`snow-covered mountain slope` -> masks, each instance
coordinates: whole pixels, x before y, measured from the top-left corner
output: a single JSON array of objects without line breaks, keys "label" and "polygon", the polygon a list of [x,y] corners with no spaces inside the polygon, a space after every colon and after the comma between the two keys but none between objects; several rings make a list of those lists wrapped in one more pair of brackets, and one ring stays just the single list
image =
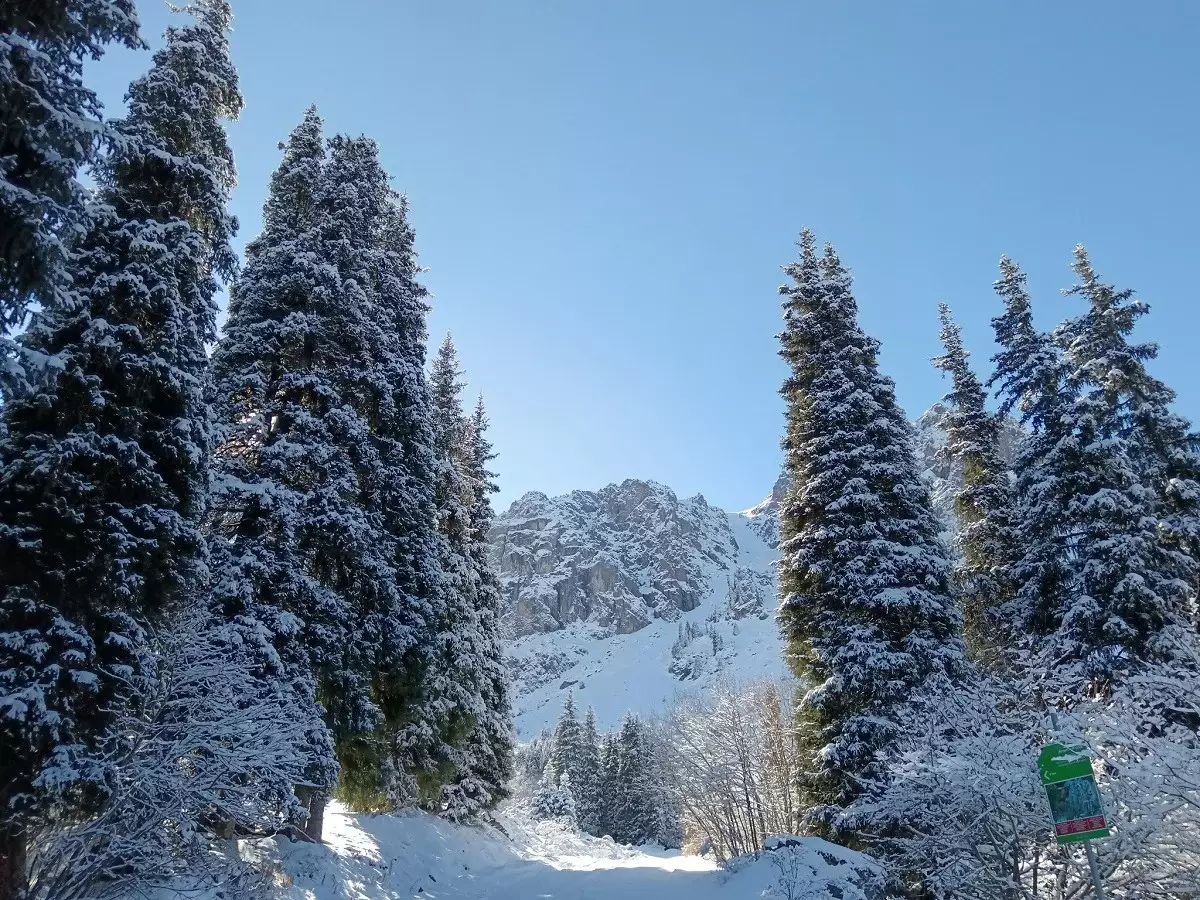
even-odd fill
[{"label": "snow-covered mountain slope", "polygon": [[508,836],[497,830],[462,827],[422,813],[371,816],[350,814],[334,803],[326,813],[326,845],[287,842],[283,839],[242,842],[242,856],[260,871],[273,872],[276,886],[271,895],[279,900],[403,900],[418,897],[434,900],[592,900],[615,897],[625,900],[736,900],[764,896],[779,884],[781,867],[771,864],[773,855],[787,854],[794,895],[865,900],[864,886],[882,883],[882,870],[867,857],[813,838],[788,839],[789,846],[766,853],[757,860],[738,860],[732,871],[719,870],[711,859],[652,849],[618,845],[609,838],[593,838],[553,821],[530,822],[515,811],[501,810],[497,820]]},{"label": "snow-covered mountain slope", "polygon": [[[537,492],[524,495],[496,519],[490,544],[501,578],[505,605],[502,613],[515,685],[518,734],[526,740],[555,721],[566,693],[573,690],[581,707],[595,706],[601,728],[614,728],[625,711],[658,712],[678,693],[703,689],[717,678],[747,679],[784,676],[783,645],[775,623],[776,585],[774,568],[780,536],[779,511],[788,486],[782,474],[767,498],[751,509],[732,514],[709,506],[701,496],[681,500],[665,485],[635,480],[552,498]],[[938,403],[914,423],[915,452],[936,509],[946,524],[947,541],[953,534],[953,496],[962,476],[943,453],[945,407]],[[1010,456],[1020,428],[1011,421],[1003,432],[1003,451]]]},{"label": "snow-covered mountain slope", "polygon": [[507,603],[504,622],[511,639],[509,653],[515,685],[518,735],[528,739],[555,721],[566,693],[573,690],[581,707],[594,706],[601,728],[614,728],[626,710],[655,713],[680,692],[700,689],[722,675],[744,679],[784,674],[782,644],[775,621],[774,550],[763,541],[745,516],[712,509],[700,497],[680,501],[669,489],[651,482],[627,481],[590,495],[580,491],[555,500],[528,494],[498,521],[493,537]]}]

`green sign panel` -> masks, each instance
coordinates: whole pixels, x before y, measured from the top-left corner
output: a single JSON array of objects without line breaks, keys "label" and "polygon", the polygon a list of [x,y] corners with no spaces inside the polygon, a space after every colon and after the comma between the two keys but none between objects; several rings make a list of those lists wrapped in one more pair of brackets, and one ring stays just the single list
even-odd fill
[{"label": "green sign panel", "polygon": [[1053,817],[1057,842],[1062,844],[1109,836],[1110,832],[1090,760],[1085,747],[1050,744],[1042,750],[1038,762],[1041,780],[1046,789]]}]

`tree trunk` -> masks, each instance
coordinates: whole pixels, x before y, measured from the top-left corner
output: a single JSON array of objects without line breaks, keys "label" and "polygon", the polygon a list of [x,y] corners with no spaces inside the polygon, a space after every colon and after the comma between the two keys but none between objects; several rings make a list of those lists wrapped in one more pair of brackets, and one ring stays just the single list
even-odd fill
[{"label": "tree trunk", "polygon": [[24,897],[27,884],[27,849],[24,831],[2,830],[0,834],[0,900],[19,900]]},{"label": "tree trunk", "polygon": [[318,843],[322,842],[323,822],[325,809],[329,796],[323,791],[318,790],[306,789],[303,793],[297,792],[308,811],[308,817],[303,829],[304,833],[314,841]]}]

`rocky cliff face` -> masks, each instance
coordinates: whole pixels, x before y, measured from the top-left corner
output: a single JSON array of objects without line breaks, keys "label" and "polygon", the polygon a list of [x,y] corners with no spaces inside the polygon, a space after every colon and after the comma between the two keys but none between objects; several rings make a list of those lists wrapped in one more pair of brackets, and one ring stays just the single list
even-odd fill
[{"label": "rocky cliff face", "polygon": [[555,630],[573,622],[589,622],[609,633],[628,634],[656,619],[674,621],[697,606],[709,586],[707,575],[710,567],[728,568],[736,561],[737,545],[724,512],[709,507],[702,496],[681,500],[668,488],[651,482],[630,480],[595,491],[578,491],[552,499],[537,492],[525,494],[497,519],[490,538],[507,602],[503,622],[511,638]]}]

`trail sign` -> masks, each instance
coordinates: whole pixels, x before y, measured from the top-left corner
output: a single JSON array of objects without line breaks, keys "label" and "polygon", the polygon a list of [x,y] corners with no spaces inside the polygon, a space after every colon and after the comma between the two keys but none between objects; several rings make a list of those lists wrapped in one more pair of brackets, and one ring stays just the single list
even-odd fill
[{"label": "trail sign", "polygon": [[1041,752],[1038,763],[1041,780],[1046,790],[1053,818],[1057,843],[1063,844],[1110,836],[1110,832],[1092,767],[1092,760],[1082,745],[1065,746],[1055,743],[1046,746]]}]

